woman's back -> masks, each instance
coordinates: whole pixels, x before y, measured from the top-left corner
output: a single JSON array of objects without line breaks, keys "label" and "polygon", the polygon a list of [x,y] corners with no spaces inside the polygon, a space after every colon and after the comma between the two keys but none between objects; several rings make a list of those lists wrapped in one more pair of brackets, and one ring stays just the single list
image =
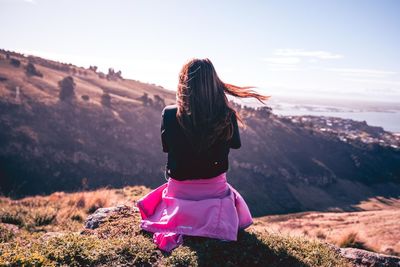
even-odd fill
[{"label": "woman's back", "polygon": [[212,178],[227,171],[229,167],[228,156],[230,148],[240,148],[241,144],[239,131],[236,116],[232,112],[231,120],[231,124],[233,128],[233,133],[231,138],[227,140],[223,139],[219,139],[206,149],[197,150],[196,144],[202,133],[188,136],[185,132],[181,125],[176,118],[177,110],[177,105],[171,105],[164,108],[162,114],[161,135],[163,151],[168,153],[168,159],[166,169],[166,176],[179,180]]}]

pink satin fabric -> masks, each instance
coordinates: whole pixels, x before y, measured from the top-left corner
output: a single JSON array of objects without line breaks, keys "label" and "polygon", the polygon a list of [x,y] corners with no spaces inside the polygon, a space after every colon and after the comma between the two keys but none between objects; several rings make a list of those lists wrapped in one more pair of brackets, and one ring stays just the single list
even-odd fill
[{"label": "pink satin fabric", "polygon": [[241,195],[226,181],[226,172],[213,178],[193,180],[179,181],[169,178],[168,182],[155,189],[139,200],[137,203],[142,219],[140,227],[147,231],[154,233],[153,240],[159,248],[166,251],[170,251],[184,242],[181,235],[209,237],[223,240],[236,241],[238,229],[244,229],[253,223],[252,218],[247,205]]}]

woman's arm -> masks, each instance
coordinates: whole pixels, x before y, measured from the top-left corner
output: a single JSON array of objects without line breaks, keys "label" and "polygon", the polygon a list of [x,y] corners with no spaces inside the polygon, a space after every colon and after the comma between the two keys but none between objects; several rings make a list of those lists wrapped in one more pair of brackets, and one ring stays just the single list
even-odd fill
[{"label": "woman's arm", "polygon": [[234,113],[233,113],[232,117],[233,133],[232,139],[230,141],[230,148],[237,149],[241,147],[241,143],[239,131],[237,120],[237,119]]},{"label": "woman's arm", "polygon": [[166,140],[166,136],[165,121],[165,108],[164,108],[161,115],[161,136],[162,148],[163,152],[168,153],[166,152],[170,152],[169,151]]}]

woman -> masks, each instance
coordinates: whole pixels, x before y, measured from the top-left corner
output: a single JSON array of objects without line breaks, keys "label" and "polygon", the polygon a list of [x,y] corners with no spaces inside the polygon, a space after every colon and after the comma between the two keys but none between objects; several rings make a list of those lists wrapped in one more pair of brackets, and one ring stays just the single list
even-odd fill
[{"label": "woman", "polygon": [[199,236],[236,241],[238,229],[244,229],[253,223],[248,207],[241,196],[226,180],[226,173],[228,169],[228,156],[230,148],[236,149],[240,148],[241,144],[237,120],[244,124],[238,114],[229,104],[226,94],[238,97],[254,97],[263,103],[268,97],[256,93],[249,87],[240,87],[224,83],[219,79],[213,65],[209,59],[192,59],[184,65],[179,75],[179,82],[176,97],[176,105],[166,106],[162,112],[161,133],[162,148],[164,152],[168,153],[168,157],[165,174],[168,182],[149,193],[137,202],[142,218],[141,228],[154,233],[153,239],[160,249],[168,251],[182,244],[182,235]]}]

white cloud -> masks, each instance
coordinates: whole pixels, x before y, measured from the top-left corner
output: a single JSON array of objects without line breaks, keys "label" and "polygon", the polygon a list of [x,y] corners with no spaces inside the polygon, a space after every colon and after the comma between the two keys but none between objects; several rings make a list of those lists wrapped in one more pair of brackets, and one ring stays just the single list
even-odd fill
[{"label": "white cloud", "polygon": [[356,82],[365,83],[372,83],[384,85],[399,86],[400,89],[400,81],[381,80],[367,79],[346,79],[346,81]]},{"label": "white cloud", "polygon": [[344,56],[340,54],[336,54],[326,51],[319,50],[317,51],[309,51],[301,49],[277,49],[274,54],[277,56],[290,57],[308,57],[320,59],[326,60],[324,59],[336,59],[343,58]]},{"label": "white cloud", "polygon": [[267,69],[267,71],[298,71],[303,70],[298,67],[294,65],[286,65],[274,64],[270,64]]},{"label": "white cloud", "polygon": [[339,54],[335,54],[330,52],[324,51],[308,51],[300,49],[276,49],[271,57],[262,58],[263,61],[268,62],[268,70],[273,71],[297,71],[305,69],[304,65],[300,70],[299,63],[303,62],[303,58],[308,58],[307,62],[311,63],[315,63],[321,60],[342,58],[343,56]]},{"label": "white cloud", "polygon": [[393,75],[398,73],[397,72],[384,70],[371,69],[353,68],[328,68],[327,71],[337,72],[344,76],[348,76],[367,77],[385,77],[389,75]]},{"label": "white cloud", "polygon": [[267,62],[270,63],[275,64],[290,65],[294,65],[299,63],[300,61],[300,59],[296,57],[272,57],[268,58],[263,58],[262,60]]}]

